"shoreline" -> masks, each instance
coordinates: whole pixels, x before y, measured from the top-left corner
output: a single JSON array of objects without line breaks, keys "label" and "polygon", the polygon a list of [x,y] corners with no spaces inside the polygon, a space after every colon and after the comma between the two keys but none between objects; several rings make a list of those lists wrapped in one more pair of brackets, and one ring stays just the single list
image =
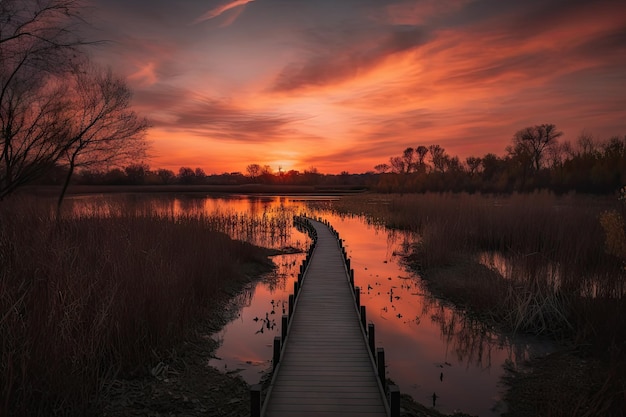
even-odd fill
[{"label": "shoreline", "polygon": [[[66,192],[66,196],[75,195],[129,193],[187,193],[234,194],[288,195],[303,195],[336,196],[349,195],[363,193],[368,191],[365,187],[355,186],[344,186],[340,185],[332,186],[286,185],[254,184],[228,185],[177,185],[71,185]],[[25,186],[20,192],[41,196],[58,196],[62,186],[48,185]]]}]

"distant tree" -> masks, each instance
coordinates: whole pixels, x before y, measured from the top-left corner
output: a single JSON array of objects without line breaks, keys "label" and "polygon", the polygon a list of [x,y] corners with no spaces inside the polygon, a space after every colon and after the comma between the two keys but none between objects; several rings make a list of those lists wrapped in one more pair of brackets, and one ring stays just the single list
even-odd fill
[{"label": "distant tree", "polygon": [[444,149],[439,145],[431,145],[428,149],[430,153],[431,161],[433,168],[436,172],[445,172],[449,158]]},{"label": "distant tree", "polygon": [[322,177],[322,173],[321,175],[316,167],[310,167],[309,169],[305,169],[303,176],[304,178],[304,182],[307,184],[314,185],[318,184],[321,181]]},{"label": "distant tree", "polygon": [[206,173],[205,172],[202,168],[197,167],[194,172],[195,176],[194,181],[195,179],[195,183],[200,184],[204,183],[207,177]]},{"label": "distant tree", "polygon": [[156,174],[159,178],[162,184],[171,184],[176,176],[173,171],[166,169],[157,169]]},{"label": "distant tree", "polygon": [[599,145],[595,140],[592,134],[588,133],[590,132],[583,131],[577,139],[577,144],[581,154],[584,155],[596,155],[598,151]]},{"label": "distant tree", "polygon": [[115,168],[110,170],[104,175],[103,180],[104,183],[114,185],[121,185],[127,183],[127,178],[125,172],[119,168]]},{"label": "distant tree", "polygon": [[479,171],[480,168],[482,164],[482,159],[478,157],[475,157],[471,156],[466,158],[466,164],[468,168],[468,172],[470,176],[472,176]]},{"label": "distant tree", "polygon": [[428,148],[424,146],[421,145],[417,147],[415,151],[417,155],[417,166],[416,168],[418,172],[422,172],[422,173],[426,172],[426,170],[425,157],[428,152]]},{"label": "distant tree", "polygon": [[261,173],[259,177],[262,183],[272,183],[274,179],[273,171],[271,167],[268,165],[263,165],[261,168]]},{"label": "distant tree", "polygon": [[391,168],[388,164],[384,163],[380,164],[377,164],[374,168],[376,172],[380,173],[384,173],[388,172]]},{"label": "distant tree", "polygon": [[557,139],[563,135],[563,132],[557,130],[555,124],[542,124],[525,128],[515,133],[514,137],[511,155],[524,159],[530,157],[531,165],[536,172],[541,169],[544,158],[548,150],[557,146]]},{"label": "distant tree", "polygon": [[195,180],[195,172],[192,168],[188,167],[180,167],[178,175],[178,179],[181,184],[187,184],[185,185],[193,184]]},{"label": "distant tree", "polygon": [[397,156],[393,157],[391,157],[389,161],[390,161],[391,170],[396,173],[401,174],[405,172],[406,167],[404,158]]},{"label": "distant tree", "polygon": [[147,164],[143,164],[132,164],[126,167],[124,170],[129,183],[135,185],[144,184],[147,175],[149,171],[149,167]]},{"label": "distant tree", "polygon": [[246,168],[248,175],[252,181],[253,182],[255,181],[257,177],[261,174],[262,169],[260,165],[255,163],[253,164],[249,164]]},{"label": "distant tree", "polygon": [[402,158],[404,162],[404,168],[406,173],[409,173],[415,169],[415,149],[411,147],[408,147],[403,151]]}]

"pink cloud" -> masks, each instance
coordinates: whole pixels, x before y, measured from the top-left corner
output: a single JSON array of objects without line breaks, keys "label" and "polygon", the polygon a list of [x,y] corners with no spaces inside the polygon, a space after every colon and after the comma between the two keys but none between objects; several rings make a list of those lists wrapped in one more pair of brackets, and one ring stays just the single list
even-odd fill
[{"label": "pink cloud", "polygon": [[236,10],[234,16],[230,16],[227,21],[222,24],[222,26],[227,26],[233,23],[236,19],[241,13],[245,5],[254,1],[255,0],[235,0],[231,2],[221,5],[210,10],[194,20],[193,24],[197,24],[220,16],[226,12],[233,9],[240,8],[239,10]]}]

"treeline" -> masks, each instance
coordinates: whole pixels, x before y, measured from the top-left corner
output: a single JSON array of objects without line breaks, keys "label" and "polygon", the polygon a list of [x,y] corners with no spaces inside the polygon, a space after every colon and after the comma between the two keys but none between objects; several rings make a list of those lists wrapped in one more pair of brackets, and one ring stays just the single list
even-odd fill
[{"label": "treeline", "polygon": [[[350,186],[355,187],[364,187],[374,183],[377,176],[373,173],[357,174],[350,174],[346,172],[339,174],[321,174],[314,169],[301,172],[294,170],[273,172],[267,166],[262,174],[255,176],[246,175],[240,172],[235,172],[216,174],[208,174],[201,168],[181,167],[177,172],[167,169],[151,169],[148,164],[140,163],[129,165],[123,168],[115,168],[108,170],[96,170],[84,169],[73,176],[72,183],[78,185],[240,185],[253,183],[268,185]],[[57,166],[48,176],[36,183],[42,185],[60,185],[66,176],[66,167]]]},{"label": "treeline", "polygon": [[[269,165],[249,164],[245,173],[237,172],[207,175],[202,168],[181,167],[177,172],[167,169],[152,169],[146,164],[133,164],[123,168],[116,168],[105,171],[85,169],[75,174],[73,183],[85,185],[239,185],[252,183],[274,185],[338,186],[361,187],[380,192],[397,192],[456,191],[495,193],[524,192],[545,189],[560,193],[574,191],[581,193],[613,193],[626,184],[626,137],[613,137],[606,140],[598,140],[587,134],[580,135],[574,143],[557,140],[563,135],[553,124],[542,124],[519,130],[513,137],[510,145],[506,147],[504,155],[488,153],[480,157],[468,157],[463,160],[450,154],[439,145],[408,147],[400,155],[390,157],[389,162],[376,165],[373,171],[353,175],[346,171],[339,174],[322,174],[315,167],[302,172],[295,170],[284,171],[280,168],[275,172]],[[57,167],[55,171],[45,179],[44,183],[52,184],[59,183],[66,177],[65,168]]]},{"label": "treeline", "polygon": [[390,156],[389,163],[377,164],[378,180],[370,186],[378,192],[464,191],[475,192],[525,192],[541,189],[546,189],[561,193],[571,191],[586,193],[611,193],[620,189],[626,182],[626,137],[613,137],[607,140],[598,140],[587,134],[580,135],[574,143],[557,140],[563,135],[552,123],[526,127],[515,134],[503,157],[488,153],[481,157],[471,156],[462,161],[458,157],[449,155],[440,145],[409,147],[399,156]]}]

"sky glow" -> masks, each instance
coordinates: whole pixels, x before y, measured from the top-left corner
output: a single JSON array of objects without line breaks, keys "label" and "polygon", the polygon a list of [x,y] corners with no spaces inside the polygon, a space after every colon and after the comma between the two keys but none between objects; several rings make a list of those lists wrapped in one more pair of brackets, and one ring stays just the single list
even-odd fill
[{"label": "sky glow", "polygon": [[532,124],[553,123],[565,133],[563,140],[575,141],[584,129],[599,139],[626,134],[626,3],[622,0],[531,0],[522,2],[502,0],[184,0],[92,0],[95,12],[92,20],[98,36],[112,41],[94,51],[96,58],[130,80],[136,110],[153,122],[148,138],[153,141],[151,167],[177,170],[181,166],[201,167],[208,173],[243,171],[251,163],[301,171],[315,167],[322,173],[366,172],[410,146],[438,144],[463,160],[468,156],[503,155],[515,132]]}]

